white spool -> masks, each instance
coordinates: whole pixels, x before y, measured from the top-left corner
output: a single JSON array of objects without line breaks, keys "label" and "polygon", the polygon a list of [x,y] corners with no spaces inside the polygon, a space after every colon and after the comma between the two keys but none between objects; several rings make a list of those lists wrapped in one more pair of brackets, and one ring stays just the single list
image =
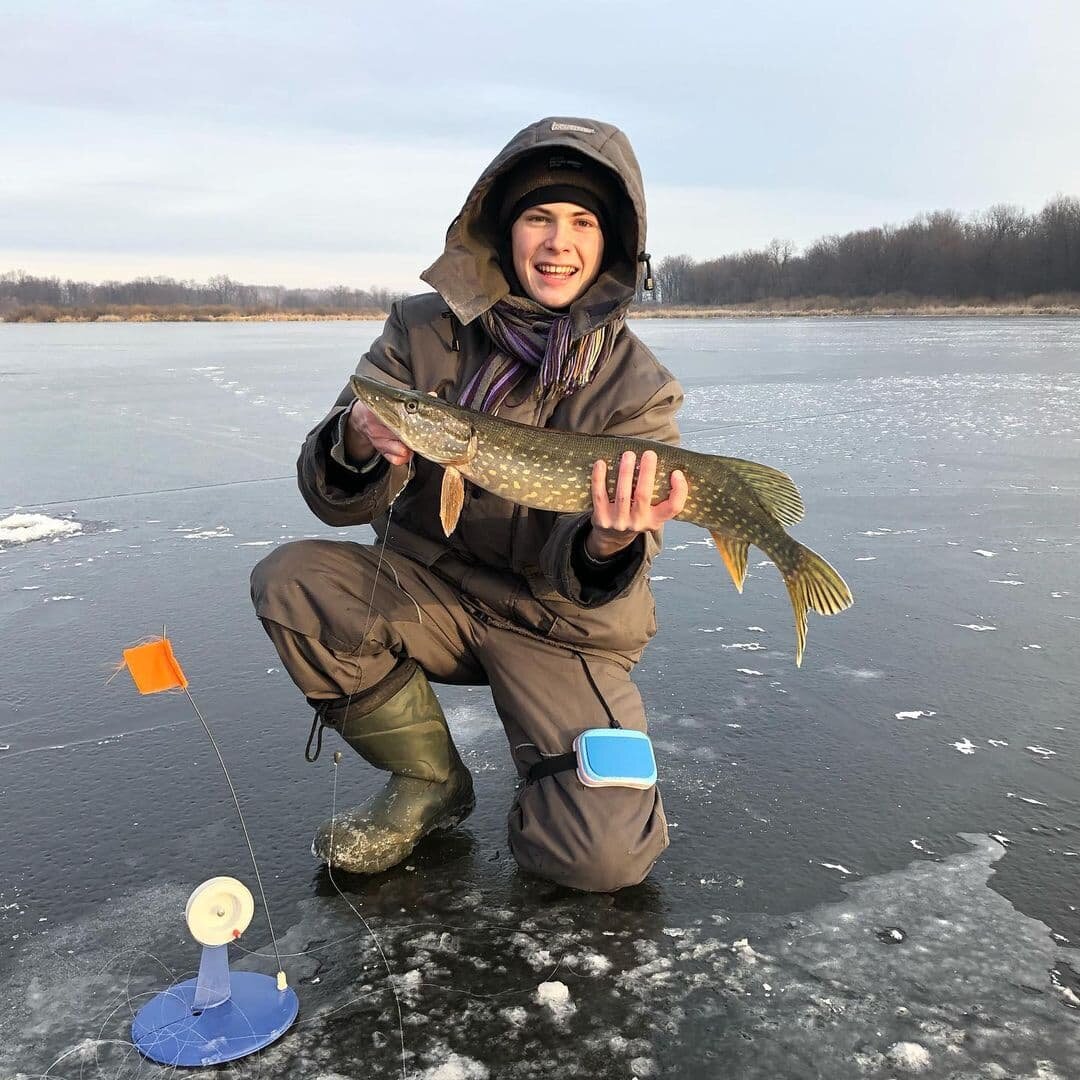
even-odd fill
[{"label": "white spool", "polygon": [[195,888],[188,899],[185,914],[189,929],[196,942],[205,946],[219,946],[229,943],[246,930],[254,914],[254,901],[251,891],[240,881],[232,877],[221,876],[209,879]]}]

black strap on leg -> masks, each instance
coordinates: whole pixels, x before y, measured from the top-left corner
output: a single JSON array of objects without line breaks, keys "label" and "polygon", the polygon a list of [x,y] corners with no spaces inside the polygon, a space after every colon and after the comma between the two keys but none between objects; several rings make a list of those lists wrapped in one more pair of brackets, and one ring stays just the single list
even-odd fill
[{"label": "black strap on leg", "polygon": [[[526,775],[526,782],[531,783],[559,772],[577,770],[577,755],[575,751],[563,754],[542,758],[531,766]],[[621,725],[615,717],[612,710],[596,682],[585,658],[581,653],[575,653],[582,666],[586,678],[601,704],[609,720],[610,728],[621,729]]]},{"label": "black strap on leg", "polygon": [[526,783],[533,783],[540,779],[563,771],[576,770],[577,762],[577,756],[575,752],[551,756],[542,758],[531,766],[526,775]]}]

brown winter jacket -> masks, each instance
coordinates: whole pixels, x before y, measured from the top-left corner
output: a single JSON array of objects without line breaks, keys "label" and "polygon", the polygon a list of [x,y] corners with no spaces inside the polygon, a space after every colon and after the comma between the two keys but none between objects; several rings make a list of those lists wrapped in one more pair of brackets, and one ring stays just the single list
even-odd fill
[{"label": "brown winter jacket", "polygon": [[[366,476],[345,466],[338,421],[355,396],[347,385],[329,415],[307,436],[298,461],[299,488],[314,513],[329,525],[344,526],[372,523],[390,547],[418,561],[461,589],[462,603],[481,618],[631,667],[657,627],[647,570],[660,548],[660,532],[642,537],[602,572],[583,569],[581,550],[590,514],[559,514],[525,508],[469,485],[458,527],[447,539],[438,520],[442,468],[416,456],[408,466],[391,467],[384,461]],[[510,291],[498,259],[499,240],[491,226],[498,200],[498,180],[512,165],[537,148],[568,147],[613,169],[626,192],[598,279],[570,308],[576,337],[624,313],[635,293],[639,260],[644,251],[645,213],[640,171],[628,141],[618,129],[589,120],[550,117],[523,130],[481,175],[448,232],[444,254],[421,276],[438,291],[395,303],[382,333],[356,367],[357,373],[456,400],[494,347],[477,317]],[[554,404],[538,397],[534,379],[523,380],[500,407],[498,415],[519,422],[592,434],[624,435],[678,443],[675,415],[683,400],[680,385],[630,330],[623,328],[610,355],[589,384]]]}]

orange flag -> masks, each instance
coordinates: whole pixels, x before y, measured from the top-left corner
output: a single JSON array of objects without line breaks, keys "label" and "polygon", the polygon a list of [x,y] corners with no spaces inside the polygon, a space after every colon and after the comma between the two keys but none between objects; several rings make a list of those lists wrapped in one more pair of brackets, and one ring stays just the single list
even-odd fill
[{"label": "orange flag", "polygon": [[174,689],[185,689],[189,682],[173,653],[170,640],[163,638],[123,651],[124,662],[141,694],[151,694]]}]

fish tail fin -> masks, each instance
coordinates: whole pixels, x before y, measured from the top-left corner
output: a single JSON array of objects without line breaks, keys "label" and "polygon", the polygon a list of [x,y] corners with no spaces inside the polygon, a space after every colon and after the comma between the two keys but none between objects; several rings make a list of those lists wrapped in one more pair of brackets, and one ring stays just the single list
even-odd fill
[{"label": "fish tail fin", "polygon": [[852,605],[853,599],[850,589],[836,570],[823,558],[808,547],[798,545],[797,559],[794,568],[783,575],[794,611],[796,636],[796,664],[800,667],[805,646],[807,627],[807,612],[810,608],[822,615],[836,614]]},{"label": "fish tail fin", "polygon": [[747,563],[749,547],[749,542],[735,538],[713,530],[709,530],[716,547],[733,581],[738,592],[742,593],[747,570]]}]

